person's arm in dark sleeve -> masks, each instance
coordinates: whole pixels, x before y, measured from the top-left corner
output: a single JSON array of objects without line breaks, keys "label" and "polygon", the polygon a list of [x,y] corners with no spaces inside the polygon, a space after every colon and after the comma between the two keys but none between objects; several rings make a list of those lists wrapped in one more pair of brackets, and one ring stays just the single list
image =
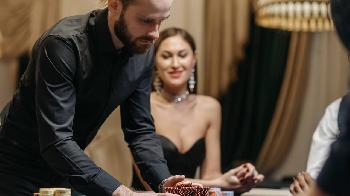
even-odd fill
[{"label": "person's arm in dark sleeve", "polygon": [[335,195],[349,195],[350,191],[348,189],[350,185],[349,179],[350,169],[350,130],[346,130],[340,134],[339,138],[332,144],[330,154],[328,158],[317,179],[317,184],[320,189],[328,194]]},{"label": "person's arm in dark sleeve", "polygon": [[154,126],[150,111],[150,95],[151,89],[152,67],[150,66],[149,70],[145,73],[143,78],[134,92],[121,106],[121,112],[122,126],[124,133],[125,139],[128,143],[134,158],[135,163],[137,164],[143,177],[153,190],[157,192],[158,190],[158,186],[161,182],[163,180],[167,178],[171,175],[164,159],[163,153],[159,139],[155,133]]},{"label": "person's arm in dark sleeve", "polygon": [[88,195],[110,195],[122,184],[93,163],[73,139],[73,122],[75,113],[76,95],[76,90],[74,85],[74,81],[76,69],[76,58],[72,46],[63,39],[51,36],[45,39],[39,49],[38,54],[39,60],[37,61],[35,101],[36,101],[36,113],[38,125],[38,131],[41,154],[45,161],[58,173],[69,180],[70,184],[76,189],[81,192]]}]

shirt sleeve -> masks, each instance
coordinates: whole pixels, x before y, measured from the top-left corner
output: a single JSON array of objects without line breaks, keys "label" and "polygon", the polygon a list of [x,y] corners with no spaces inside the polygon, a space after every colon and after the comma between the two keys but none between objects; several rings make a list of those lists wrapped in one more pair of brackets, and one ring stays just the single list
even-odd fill
[{"label": "shirt sleeve", "polygon": [[121,114],[122,126],[124,133],[125,139],[128,143],[134,158],[134,160],[140,169],[142,177],[144,178],[154,191],[158,191],[158,186],[161,181],[169,177],[170,173],[164,158],[159,138],[156,136],[153,122],[150,111],[150,95],[151,89],[152,67],[150,65],[150,69],[144,74],[143,78],[140,82],[139,85],[129,98],[121,105]]},{"label": "shirt sleeve", "polygon": [[71,45],[66,41],[58,37],[48,36],[42,43],[39,49],[38,54],[36,77],[36,89],[35,93],[36,111],[38,126],[38,133],[40,145],[41,155],[51,168],[67,179],[74,188],[83,193],[89,195],[106,195],[110,196],[114,190],[116,190],[121,183],[119,182],[103,170],[94,164],[73,139],[73,123],[75,111],[76,97],[76,90],[74,84],[75,71],[77,62]]},{"label": "shirt sleeve", "polygon": [[307,170],[314,179],[316,179],[324,164],[329,155],[331,145],[336,139],[339,135],[340,131],[338,125],[338,113],[340,105],[341,99],[337,99],[328,106],[323,117],[322,118],[313,135],[312,141],[309,154],[307,165]]}]

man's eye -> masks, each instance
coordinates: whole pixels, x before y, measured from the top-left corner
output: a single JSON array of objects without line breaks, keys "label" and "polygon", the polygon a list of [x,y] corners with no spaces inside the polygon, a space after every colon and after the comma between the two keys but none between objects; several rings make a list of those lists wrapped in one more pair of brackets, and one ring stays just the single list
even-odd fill
[{"label": "man's eye", "polygon": [[155,22],[153,20],[149,19],[142,19],[142,22],[146,24],[152,24]]}]

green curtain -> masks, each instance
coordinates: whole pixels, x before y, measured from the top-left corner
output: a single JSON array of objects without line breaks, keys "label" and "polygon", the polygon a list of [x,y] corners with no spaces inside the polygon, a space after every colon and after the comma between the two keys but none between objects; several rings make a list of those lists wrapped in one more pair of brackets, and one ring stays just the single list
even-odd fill
[{"label": "green curtain", "polygon": [[290,37],[290,33],[282,31],[262,28],[257,26],[251,21],[250,36],[246,51],[246,57],[238,66],[238,79],[232,83],[226,92],[219,98],[222,105],[222,127],[221,131],[222,167],[224,171],[242,162],[248,161],[254,163],[257,158],[271,121],[283,79],[287,59]]}]

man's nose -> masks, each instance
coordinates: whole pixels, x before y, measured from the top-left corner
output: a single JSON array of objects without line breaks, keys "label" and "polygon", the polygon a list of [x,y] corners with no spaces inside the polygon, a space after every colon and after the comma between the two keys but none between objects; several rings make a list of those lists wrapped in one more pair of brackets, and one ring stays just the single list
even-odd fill
[{"label": "man's nose", "polygon": [[160,25],[158,24],[154,24],[156,25],[152,25],[151,31],[149,32],[149,36],[153,38],[152,39],[156,40],[157,39],[159,38],[159,29]]}]

